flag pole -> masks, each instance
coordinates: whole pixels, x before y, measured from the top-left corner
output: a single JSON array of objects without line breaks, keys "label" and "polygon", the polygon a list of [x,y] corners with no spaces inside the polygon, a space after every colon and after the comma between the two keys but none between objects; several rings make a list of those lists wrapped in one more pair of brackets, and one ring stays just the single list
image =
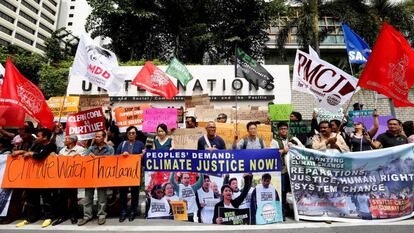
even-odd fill
[{"label": "flag pole", "polygon": [[[237,134],[238,132],[237,133],[238,130],[238,101],[237,103],[238,95],[238,90],[235,90],[235,118],[236,124],[235,129]],[[238,60],[237,55],[237,40],[235,43],[235,48],[234,52],[235,56],[235,78],[237,78],[237,58]]]},{"label": "flag pole", "polygon": [[63,97],[62,106],[60,107],[59,114],[58,123],[60,123],[62,115],[63,109],[64,109],[64,105],[66,101],[66,92],[65,95]]}]

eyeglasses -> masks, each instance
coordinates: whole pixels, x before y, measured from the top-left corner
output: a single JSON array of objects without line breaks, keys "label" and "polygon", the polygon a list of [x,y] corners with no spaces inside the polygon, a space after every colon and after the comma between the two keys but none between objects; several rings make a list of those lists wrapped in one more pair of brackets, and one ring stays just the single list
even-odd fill
[{"label": "eyeglasses", "polygon": [[216,127],[206,127],[209,129],[216,129]]},{"label": "eyeglasses", "polygon": [[135,132],[128,132],[128,135],[135,135],[137,133]]}]

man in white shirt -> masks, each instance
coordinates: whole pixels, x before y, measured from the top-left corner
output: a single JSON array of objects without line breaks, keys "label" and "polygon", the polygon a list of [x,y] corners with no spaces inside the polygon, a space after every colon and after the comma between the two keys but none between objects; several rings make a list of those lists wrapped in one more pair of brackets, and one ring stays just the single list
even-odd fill
[{"label": "man in white shirt", "polygon": [[85,148],[82,147],[77,145],[77,143],[78,139],[76,135],[68,135],[70,136],[66,136],[64,142],[64,147],[60,150],[59,155],[81,155],[84,153],[85,149]]},{"label": "man in white shirt", "polygon": [[[65,221],[70,218],[72,224],[76,224],[77,222],[78,201],[77,194],[78,190],[75,188],[69,188],[67,189],[59,189],[59,198],[58,202],[60,206],[58,209],[58,216],[52,223],[52,225],[57,225]],[[59,155],[68,156],[78,155],[82,155],[86,148],[77,145],[78,139],[76,135],[70,135],[65,137],[64,143],[64,147],[59,151]]]}]

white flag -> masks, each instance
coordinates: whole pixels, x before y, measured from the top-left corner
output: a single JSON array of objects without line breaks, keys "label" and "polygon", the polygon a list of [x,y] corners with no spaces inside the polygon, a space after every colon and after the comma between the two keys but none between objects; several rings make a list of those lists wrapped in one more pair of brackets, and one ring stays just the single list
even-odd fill
[{"label": "white flag", "polygon": [[302,51],[297,50],[294,66],[292,89],[298,91],[311,94],[319,101],[320,107],[332,112],[337,112],[342,105],[351,98],[356,87],[359,90],[357,86],[358,80],[354,77],[346,73],[342,70],[327,62],[317,57],[308,54]]},{"label": "white flag", "polygon": [[105,89],[109,92],[118,92],[122,86],[124,82],[124,78],[122,76],[116,75],[116,71],[118,68],[118,64],[116,56],[114,53],[95,44],[91,37],[84,32],[81,36],[71,71],[71,79],[77,77],[75,76],[85,77],[93,84]]},{"label": "white flag", "polygon": [[318,57],[319,59],[319,56],[317,52],[309,45],[309,54],[314,57]]}]

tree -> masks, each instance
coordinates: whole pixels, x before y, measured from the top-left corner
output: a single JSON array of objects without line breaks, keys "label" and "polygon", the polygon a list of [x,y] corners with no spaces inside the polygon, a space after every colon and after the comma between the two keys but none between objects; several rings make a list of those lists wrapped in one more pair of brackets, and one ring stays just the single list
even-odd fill
[{"label": "tree", "polygon": [[73,62],[73,57],[71,57],[67,60],[61,60],[59,64],[50,65],[46,64],[42,66],[38,73],[40,81],[39,86],[46,98],[47,99],[53,96],[61,96],[66,95],[66,91],[68,83],[69,69]]},{"label": "tree", "polygon": [[323,3],[319,0],[295,0],[292,2],[298,6],[292,6],[286,15],[283,17],[278,16],[280,20],[284,26],[280,31],[277,40],[277,44],[279,52],[282,57],[284,56],[284,47],[287,41],[288,36],[291,31],[295,28],[297,36],[297,40],[300,47],[307,48],[310,44],[319,54],[319,44],[325,37],[320,35],[319,28],[319,13],[318,9]]},{"label": "tree", "polygon": [[370,45],[373,46],[380,29],[383,22],[387,22],[405,35],[408,40],[414,43],[414,25],[413,12],[402,3],[395,3],[389,0],[373,0],[367,1],[361,0],[357,1],[353,0],[334,0],[324,5],[322,12],[328,15],[336,16],[341,22],[345,22]]},{"label": "tree", "polygon": [[71,32],[67,31],[65,27],[62,27],[52,33],[51,37],[45,41],[46,49],[46,56],[52,64],[55,64],[62,60],[66,59],[70,56],[74,56],[79,42],[79,38],[74,36],[73,36]]},{"label": "tree", "polygon": [[110,46],[122,61],[143,59],[152,60],[157,58],[163,61],[167,61],[174,55],[186,63],[201,63],[207,59],[211,63],[217,63],[223,60],[228,60],[234,55],[234,44],[228,39],[236,37],[241,38],[240,46],[256,56],[263,53],[264,44],[268,37],[265,30],[268,26],[268,17],[265,0],[230,0],[226,1],[212,0],[185,0],[181,1],[153,0],[138,1],[116,0],[101,1],[93,0],[87,0],[93,9],[88,19],[87,29],[92,31],[92,36],[103,36],[112,39]]},{"label": "tree", "polygon": [[38,54],[32,53],[19,48],[13,45],[6,47],[0,47],[0,63],[5,64],[7,57],[11,58],[13,63],[17,68],[26,78],[32,82],[37,85],[39,84],[39,78],[38,73],[41,68],[48,61],[44,57]]},{"label": "tree", "polygon": [[127,0],[109,0],[105,1],[97,0],[88,0],[88,4],[92,7],[92,11],[87,20],[86,29],[92,32],[92,37],[101,36],[106,37],[111,39],[110,49],[115,53],[121,61],[136,60],[143,58],[149,60],[159,57],[157,55],[161,53],[162,49],[160,45],[164,38],[159,34],[160,22],[159,14],[160,12],[160,5],[154,0],[131,1]]}]

